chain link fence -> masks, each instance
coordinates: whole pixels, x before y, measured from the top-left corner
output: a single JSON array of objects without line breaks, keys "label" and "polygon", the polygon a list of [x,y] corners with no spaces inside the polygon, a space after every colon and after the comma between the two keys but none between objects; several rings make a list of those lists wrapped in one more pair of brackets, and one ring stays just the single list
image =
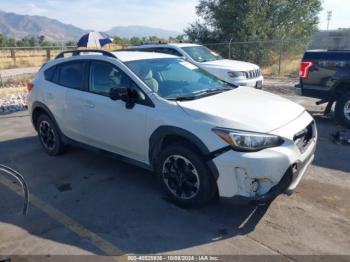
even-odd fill
[{"label": "chain link fence", "polygon": [[279,76],[297,76],[299,71],[300,61],[308,45],[305,40],[299,39],[287,40],[282,41],[280,40],[260,41],[238,42],[225,43],[205,44],[208,48],[218,53],[225,58],[250,62],[260,66],[264,75]]},{"label": "chain link fence", "polygon": [[[335,46],[344,48],[349,41],[346,41],[350,36],[342,34],[338,33],[334,36],[335,33],[326,33],[322,32],[315,35],[313,41],[308,41],[304,39],[273,40],[261,41],[236,42],[232,41],[227,43],[208,43],[203,45],[218,53],[225,58],[250,62],[260,66],[264,75],[279,76],[297,76],[300,65],[300,61],[304,53],[308,49],[331,49]],[[4,69],[15,68],[38,67],[47,61],[54,58],[59,52],[75,48],[76,47],[63,45],[59,47],[32,47],[20,48],[16,47],[8,48],[0,48],[0,70]],[[115,50],[123,48],[123,46],[117,46],[113,45],[106,50]],[[0,73],[0,85],[7,80],[1,79]]]},{"label": "chain link fence", "polygon": [[[58,47],[9,47],[3,48],[5,47],[0,47],[0,70],[4,69],[17,68],[36,67],[40,67],[44,63],[58,55],[61,52],[67,50],[76,49],[76,46],[67,46],[63,45]],[[118,45],[110,45],[105,49],[110,50],[115,50],[123,48]]]}]

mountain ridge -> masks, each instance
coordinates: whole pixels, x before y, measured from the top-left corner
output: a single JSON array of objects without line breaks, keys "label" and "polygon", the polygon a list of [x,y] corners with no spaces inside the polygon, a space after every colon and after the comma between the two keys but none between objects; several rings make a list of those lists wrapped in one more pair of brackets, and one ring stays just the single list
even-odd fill
[{"label": "mountain ridge", "polygon": [[65,24],[55,19],[44,17],[46,16],[28,15],[22,15],[11,12],[5,12],[0,9],[0,33],[7,37],[12,37],[16,39],[21,39],[25,37],[38,36],[44,35],[46,39],[51,41],[66,40],[76,40],[82,35],[88,31],[75,26],[70,24]]},{"label": "mountain ridge", "polygon": [[131,25],[127,26],[116,26],[105,32],[108,34],[114,36],[124,37],[125,38],[138,37],[142,38],[143,37],[149,37],[156,36],[162,38],[175,37],[181,34],[182,33],[173,30],[169,30],[158,28],[146,26],[134,25]]},{"label": "mountain ridge", "polygon": [[[72,40],[76,41],[84,34],[92,30],[83,29],[73,25],[64,23],[56,19],[49,18],[45,16],[31,15],[23,15],[10,12],[6,12],[0,9],[0,33],[6,37],[12,37],[18,40],[27,37],[36,37],[44,35],[47,40],[52,41],[65,41]],[[156,36],[162,38],[175,37],[181,34],[180,32],[158,28],[136,25],[129,26],[115,26],[105,32],[112,36],[118,36],[123,38],[140,37],[147,37]]]}]

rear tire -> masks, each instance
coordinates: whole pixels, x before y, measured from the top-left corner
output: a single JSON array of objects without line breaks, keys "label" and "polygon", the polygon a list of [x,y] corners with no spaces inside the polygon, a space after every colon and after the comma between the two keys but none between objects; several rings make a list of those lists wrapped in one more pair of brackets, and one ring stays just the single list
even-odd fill
[{"label": "rear tire", "polygon": [[178,143],[167,147],[161,152],[156,165],[156,172],[160,183],[163,189],[170,199],[177,205],[185,207],[202,206],[208,203],[214,196],[217,190],[216,182],[205,163],[205,160],[190,146],[184,143]]},{"label": "rear tire", "polygon": [[342,124],[348,128],[350,128],[350,92],[343,94],[339,100],[337,101],[335,109],[335,114],[337,118]]},{"label": "rear tire", "polygon": [[51,155],[49,156],[54,156],[58,155],[62,153],[64,149],[64,145],[61,139],[58,129],[56,125],[51,119],[50,117],[45,114],[43,114],[38,117],[37,126],[37,130],[40,142],[47,154]]}]

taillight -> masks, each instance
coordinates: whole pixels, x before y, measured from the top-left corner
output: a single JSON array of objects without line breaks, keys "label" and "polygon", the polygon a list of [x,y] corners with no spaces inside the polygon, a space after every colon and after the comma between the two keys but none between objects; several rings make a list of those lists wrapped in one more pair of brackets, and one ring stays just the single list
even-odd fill
[{"label": "taillight", "polygon": [[27,88],[28,92],[31,92],[34,87],[34,84],[30,82],[28,83],[27,84]]},{"label": "taillight", "polygon": [[310,61],[302,61],[301,63],[300,74],[299,72],[300,77],[304,79],[308,78],[309,74],[309,70],[313,65],[314,63]]}]

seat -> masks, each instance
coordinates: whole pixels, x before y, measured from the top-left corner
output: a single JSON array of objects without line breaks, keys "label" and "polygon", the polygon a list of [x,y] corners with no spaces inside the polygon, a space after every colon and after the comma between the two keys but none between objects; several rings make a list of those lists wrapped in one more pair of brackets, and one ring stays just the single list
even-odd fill
[{"label": "seat", "polygon": [[89,89],[93,92],[103,94],[109,94],[111,88],[116,88],[120,86],[120,75],[118,75],[118,72],[114,71],[112,66],[111,66],[107,64],[95,64],[93,70],[92,79],[92,83]]},{"label": "seat", "polygon": [[158,92],[159,88],[159,85],[156,79],[153,78],[153,74],[152,70],[145,68],[143,69],[142,69],[140,73],[141,75],[142,80],[155,92]]}]

